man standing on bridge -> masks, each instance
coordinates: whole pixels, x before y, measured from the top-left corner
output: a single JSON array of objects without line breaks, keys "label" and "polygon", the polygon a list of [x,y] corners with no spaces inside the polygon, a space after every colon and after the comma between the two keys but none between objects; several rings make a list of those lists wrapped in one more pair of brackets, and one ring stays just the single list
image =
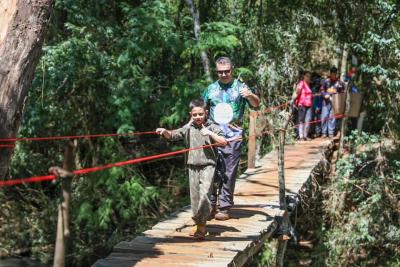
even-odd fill
[{"label": "man standing on bridge", "polygon": [[211,120],[217,123],[224,132],[226,138],[235,139],[230,141],[227,146],[219,148],[219,159],[217,165],[217,172],[220,171],[222,178],[219,187],[219,212],[216,214],[217,200],[216,188],[211,199],[213,207],[213,214],[215,214],[215,219],[220,220],[229,220],[229,211],[234,203],[233,198],[236,178],[240,157],[242,139],[238,139],[243,135],[242,127],[242,120],[245,108],[249,104],[253,107],[258,107],[260,103],[259,97],[242,82],[238,79],[233,79],[233,65],[231,60],[227,57],[221,57],[216,60],[216,68],[219,79],[215,82],[208,86],[203,95],[203,99],[207,104]]},{"label": "man standing on bridge", "polygon": [[337,74],[337,68],[333,66],[330,70],[330,74],[328,78],[324,81],[321,87],[322,102],[321,119],[322,137],[324,138],[329,137],[333,138],[335,136],[336,126],[336,120],[334,117],[334,112],[332,102],[332,95],[340,93],[344,93],[345,85],[339,78]]}]

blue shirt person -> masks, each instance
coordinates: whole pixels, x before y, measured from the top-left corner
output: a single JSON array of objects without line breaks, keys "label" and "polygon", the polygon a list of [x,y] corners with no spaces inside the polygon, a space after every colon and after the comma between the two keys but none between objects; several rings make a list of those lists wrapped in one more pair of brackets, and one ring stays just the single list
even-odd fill
[{"label": "blue shirt person", "polygon": [[343,93],[345,88],[344,82],[339,79],[337,75],[337,68],[333,66],[330,70],[330,74],[328,79],[324,80],[321,87],[322,103],[321,119],[322,135],[324,137],[334,137],[336,129],[336,119],[334,118],[334,114],[332,104],[332,95],[339,93]]}]

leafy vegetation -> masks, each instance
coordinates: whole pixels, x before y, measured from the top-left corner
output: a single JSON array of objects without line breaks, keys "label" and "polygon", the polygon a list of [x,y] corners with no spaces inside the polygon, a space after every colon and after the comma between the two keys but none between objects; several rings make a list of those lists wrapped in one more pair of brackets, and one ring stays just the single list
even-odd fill
[{"label": "leafy vegetation", "polygon": [[271,267],[276,265],[276,258],[277,242],[270,241],[272,242],[266,242],[259,253],[256,254],[250,261],[245,264],[245,266],[252,267],[252,266],[263,267]]},{"label": "leafy vegetation", "polygon": [[325,194],[330,197],[325,199],[324,204],[326,211],[325,217],[327,230],[324,234],[324,243],[328,251],[327,266],[333,266],[339,265],[344,266],[399,266],[399,260],[400,252],[398,244],[400,243],[400,230],[399,226],[400,218],[398,193],[400,189],[400,163],[399,152],[400,147],[387,140],[383,140],[377,136],[372,136],[356,132],[347,139],[355,152],[337,163],[337,171],[332,184],[326,189]]},{"label": "leafy vegetation", "polygon": [[288,253],[286,261],[287,266],[385,266],[392,267],[399,266],[400,251],[398,246],[400,237],[399,225],[400,219],[398,194],[400,183],[399,145],[391,140],[382,138],[377,135],[372,135],[355,131],[346,139],[346,144],[353,153],[347,155],[334,164],[336,170],[329,175],[320,174],[309,193],[303,200],[303,206],[295,220],[299,240],[298,244],[291,244]]},{"label": "leafy vegetation", "polygon": [[[211,61],[222,55],[232,56],[237,72],[250,86],[257,88],[263,102],[263,108],[279,104],[288,100],[300,69],[327,70],[331,64],[339,64],[342,53],[347,45],[351,57],[357,59],[361,71],[356,83],[366,95],[365,108],[368,115],[364,124],[365,131],[398,139],[399,131],[400,76],[398,70],[400,58],[399,3],[393,0],[344,1],[328,0],[313,1],[295,0],[250,1],[246,0],[194,1],[200,13],[201,29],[201,42],[197,43],[194,37],[192,16],[184,1],[160,0],[146,1],[56,0],[53,14],[41,60],[37,68],[19,136],[38,136],[73,135],[153,130],[160,125],[173,128],[187,122],[187,104],[193,98],[199,97],[208,83],[200,59],[200,51],[205,51]],[[69,266],[86,266],[105,253],[118,241],[132,237],[181,203],[187,203],[187,190],[182,157],[154,163],[109,170],[77,178],[73,183],[72,210],[72,234],[68,260]],[[398,241],[398,230],[392,227],[395,217],[378,212],[388,205],[385,185],[394,190],[398,176],[395,161],[383,161],[389,163],[372,163],[360,170],[363,160],[369,160],[372,154],[353,154],[348,161],[339,163],[337,185],[332,190],[339,195],[344,194],[340,218],[354,226],[345,231],[330,227],[329,234],[336,239],[325,243],[333,247],[328,262],[332,265],[361,260],[364,251],[377,250],[377,245],[385,245],[383,253],[395,253],[392,243],[382,244],[383,237],[379,238],[365,230],[378,222],[381,217],[387,220],[374,230],[390,229],[388,238]],[[0,254],[7,255],[23,252],[45,261],[51,261],[56,227],[56,209],[60,193],[60,184],[43,183],[2,189],[0,195],[1,204]],[[178,148],[180,144],[167,144],[154,135],[141,137],[85,139],[79,141],[75,159],[76,168],[95,166],[141,156],[154,154]],[[14,155],[10,173],[11,178],[45,174],[50,166],[62,166],[64,142],[18,142]],[[382,171],[389,180],[374,177],[357,179],[343,177],[350,174],[360,175],[374,167]],[[275,114],[266,118],[267,130],[279,124],[287,114]],[[261,140],[264,152],[272,148],[274,138],[272,134]],[[349,246],[358,243],[354,250],[359,259],[342,257]],[[358,214],[369,215],[363,222],[355,221]],[[335,214],[325,214],[335,223],[338,219]],[[362,135],[365,144],[373,138],[369,135]],[[363,261],[373,264],[372,253]],[[360,186],[365,192],[355,191]],[[357,137],[352,142],[362,142]]]}]

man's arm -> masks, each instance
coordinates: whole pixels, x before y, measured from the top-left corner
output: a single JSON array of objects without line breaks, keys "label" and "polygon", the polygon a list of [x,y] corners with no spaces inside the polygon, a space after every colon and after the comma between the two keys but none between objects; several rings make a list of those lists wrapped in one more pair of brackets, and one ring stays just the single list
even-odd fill
[{"label": "man's arm", "polygon": [[252,93],[251,94],[251,95],[246,98],[248,99],[251,106],[255,108],[259,106],[260,102],[260,100],[258,96],[256,94]]},{"label": "man's arm", "polygon": [[241,96],[247,99],[252,107],[257,108],[259,106],[260,102],[260,101],[259,97],[255,94],[246,86],[245,87],[240,89],[240,92]]}]

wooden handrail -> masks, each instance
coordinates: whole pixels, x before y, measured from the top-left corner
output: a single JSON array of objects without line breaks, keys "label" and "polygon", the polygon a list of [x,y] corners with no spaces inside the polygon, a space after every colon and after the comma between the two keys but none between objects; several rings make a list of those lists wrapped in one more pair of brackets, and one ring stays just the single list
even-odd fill
[{"label": "wooden handrail", "polygon": [[71,185],[74,174],[70,173],[74,170],[74,148],[77,146],[70,142],[69,142],[65,148],[63,168],[55,167],[51,167],[49,171],[54,174],[60,178],[62,178],[61,182],[62,192],[62,200],[58,207],[58,214],[57,229],[56,240],[53,265],[55,267],[65,267],[66,241],[70,235],[69,224],[69,212],[71,189]]},{"label": "wooden handrail", "polygon": [[248,150],[248,168],[255,168],[256,152],[256,122],[258,114],[258,112],[256,111],[250,111],[249,116],[249,131]]}]

